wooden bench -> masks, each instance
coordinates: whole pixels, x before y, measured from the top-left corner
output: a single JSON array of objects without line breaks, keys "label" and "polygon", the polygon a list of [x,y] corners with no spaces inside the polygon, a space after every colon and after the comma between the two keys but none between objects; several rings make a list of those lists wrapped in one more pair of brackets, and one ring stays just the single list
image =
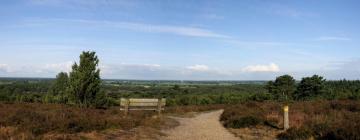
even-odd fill
[{"label": "wooden bench", "polygon": [[164,106],[166,105],[166,100],[165,98],[159,99],[155,99],[137,98],[121,98],[120,101],[120,110],[124,110],[125,111],[125,115],[127,115],[130,110],[152,110],[157,111],[160,116],[162,110],[164,110]]}]

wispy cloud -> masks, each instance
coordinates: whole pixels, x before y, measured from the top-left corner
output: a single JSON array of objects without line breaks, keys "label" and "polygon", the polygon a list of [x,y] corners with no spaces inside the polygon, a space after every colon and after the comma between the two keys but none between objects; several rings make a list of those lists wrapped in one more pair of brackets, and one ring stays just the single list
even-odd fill
[{"label": "wispy cloud", "polygon": [[28,1],[30,4],[37,5],[49,6],[66,7],[73,7],[73,8],[77,7],[77,8],[81,7],[85,7],[92,8],[90,7],[109,6],[136,6],[135,1],[131,0],[30,0]]},{"label": "wispy cloud", "polygon": [[294,18],[309,17],[314,17],[319,16],[318,14],[310,11],[307,11],[293,7],[288,5],[280,4],[268,4],[266,8],[269,13],[272,14],[282,16]]},{"label": "wispy cloud", "polygon": [[352,39],[350,38],[345,37],[331,36],[323,36],[318,38],[315,40],[322,41],[349,41]]},{"label": "wispy cloud", "polygon": [[217,20],[224,19],[224,16],[223,16],[216,14],[206,14],[201,17],[203,17],[207,19]]},{"label": "wispy cloud", "polygon": [[279,66],[274,63],[270,63],[269,65],[251,65],[244,68],[243,67],[243,71],[248,72],[279,72],[280,70]]},{"label": "wispy cloud", "polygon": [[209,69],[210,68],[206,65],[200,65],[199,64],[195,65],[186,67],[188,70],[197,71],[208,71]]},{"label": "wispy cloud", "polygon": [[26,26],[30,26],[32,25],[39,26],[43,25],[54,26],[58,25],[61,26],[61,24],[67,23],[72,25],[76,24],[81,25],[78,27],[82,27],[101,28],[123,29],[143,32],[158,33],[164,33],[178,35],[183,36],[196,37],[219,38],[231,38],[231,37],[223,34],[217,33],[208,29],[201,28],[197,27],[179,26],[169,25],[159,25],[142,23],[132,22],[111,21],[103,20],[95,20],[75,19],[33,19],[27,21],[27,25],[23,25]]},{"label": "wispy cloud", "polygon": [[284,42],[268,41],[245,41],[232,39],[228,39],[224,41],[224,42],[241,47],[271,47],[286,46],[293,45],[295,44]]}]

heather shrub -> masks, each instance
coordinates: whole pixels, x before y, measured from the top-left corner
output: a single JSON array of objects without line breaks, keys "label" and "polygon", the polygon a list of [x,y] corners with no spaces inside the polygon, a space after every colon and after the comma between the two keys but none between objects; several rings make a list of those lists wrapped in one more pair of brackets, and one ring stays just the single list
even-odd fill
[{"label": "heather shrub", "polygon": [[230,121],[225,124],[226,127],[237,128],[242,128],[246,127],[255,126],[263,122],[262,121],[260,118],[252,116],[244,116],[246,117],[237,118],[239,119],[234,119]]},{"label": "heather shrub", "polygon": [[291,128],[289,129],[284,133],[279,134],[278,137],[281,140],[304,140],[309,139],[312,135],[312,131],[307,128]]},{"label": "heather shrub", "polygon": [[0,104],[0,127],[14,128],[12,135],[24,133],[37,137],[40,137],[47,133],[72,133],[96,131],[112,128],[116,128],[126,130],[131,129],[137,126],[144,124],[143,120],[152,116],[155,112],[141,111],[134,111],[130,112],[129,117],[123,117],[123,112],[118,111],[118,108],[101,109],[81,108],[73,106],[54,104],[35,104]]},{"label": "heather shrub", "polygon": [[[359,102],[351,100],[333,101],[317,100],[315,101],[306,101],[294,102],[290,103],[289,118],[291,128],[286,131],[279,134],[278,139],[292,140],[305,139],[328,139],[351,140],[356,140],[360,139],[360,114],[359,110],[360,106]],[[283,123],[281,103],[273,102],[251,102],[235,105],[230,105],[224,108],[225,110],[220,119],[224,126],[230,128],[238,128],[249,127],[257,125],[261,125],[268,126],[275,129],[283,129]]]}]

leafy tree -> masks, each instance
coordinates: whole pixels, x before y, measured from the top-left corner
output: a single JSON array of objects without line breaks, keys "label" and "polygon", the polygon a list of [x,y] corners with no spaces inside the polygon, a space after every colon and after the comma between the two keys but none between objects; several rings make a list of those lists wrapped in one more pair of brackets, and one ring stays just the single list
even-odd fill
[{"label": "leafy tree", "polygon": [[326,80],[322,77],[317,75],[313,75],[312,77],[308,77],[302,78],[301,82],[300,82],[296,92],[294,96],[297,99],[306,99],[311,97],[315,97],[319,95],[322,95],[325,91],[325,87],[324,85]]},{"label": "leafy tree", "polygon": [[98,67],[99,60],[95,52],[91,52],[87,51],[88,52],[84,52],[80,55],[80,59],[79,66],[76,62],[72,67],[72,71],[70,72],[69,87],[69,92],[72,96],[74,101],[81,106],[85,105],[87,107],[95,103],[95,99],[97,94],[100,90],[101,79],[100,78],[100,70],[96,67]]},{"label": "leafy tree", "polygon": [[54,95],[64,95],[68,86],[69,80],[68,74],[64,72],[60,72],[56,77],[56,79],[51,89],[51,93]]},{"label": "leafy tree", "polygon": [[181,90],[179,85],[174,85],[172,89],[175,90],[179,91],[180,90]]},{"label": "leafy tree", "polygon": [[295,80],[292,76],[288,75],[285,75],[277,77],[275,81],[274,82],[272,81],[268,82],[267,86],[266,86],[269,92],[270,93],[274,95],[275,99],[282,100],[288,100],[292,96],[296,89]]}]

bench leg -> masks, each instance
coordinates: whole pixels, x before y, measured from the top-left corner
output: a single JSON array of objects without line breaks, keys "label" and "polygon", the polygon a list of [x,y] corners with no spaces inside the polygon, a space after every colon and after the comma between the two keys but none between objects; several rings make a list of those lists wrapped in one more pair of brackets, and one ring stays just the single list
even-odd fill
[{"label": "bench leg", "polygon": [[158,102],[158,109],[157,109],[159,117],[161,114],[161,99],[159,99]]}]

